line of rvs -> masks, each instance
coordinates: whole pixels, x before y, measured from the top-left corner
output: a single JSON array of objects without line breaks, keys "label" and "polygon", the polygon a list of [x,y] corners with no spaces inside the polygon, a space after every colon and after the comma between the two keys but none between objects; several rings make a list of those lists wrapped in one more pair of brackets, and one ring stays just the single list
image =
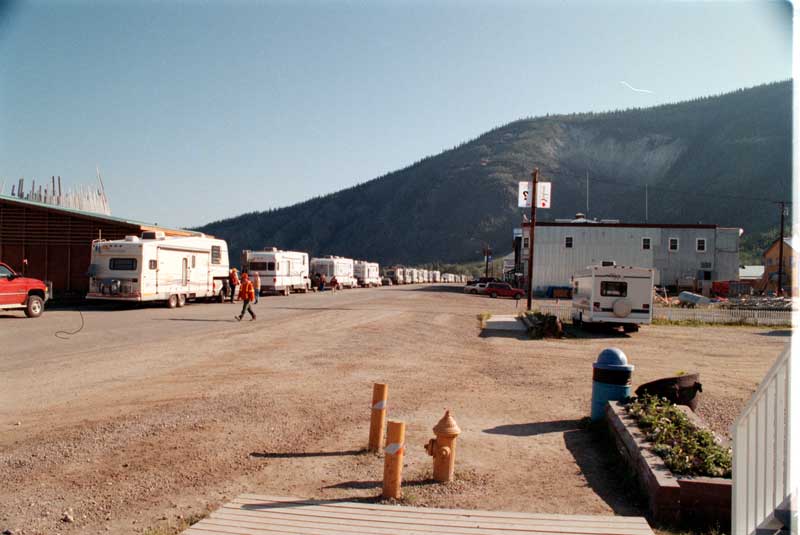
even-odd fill
[{"label": "line of rvs", "polygon": [[393,266],[385,269],[385,277],[389,279],[394,285],[405,284],[428,283],[465,283],[468,278],[464,275],[459,275],[448,273],[442,273],[437,270],[430,270],[406,267],[404,266]]},{"label": "line of rvs", "polygon": [[[148,231],[139,236],[128,236],[120,240],[93,240],[89,272],[90,288],[87,299],[139,302],[161,301],[171,308],[184,306],[187,301],[206,299],[223,300],[228,288],[229,266],[227,245],[225,241],[201,234],[184,237],[165,236],[164,232]],[[328,284],[335,278],[341,288],[372,287],[382,285],[379,263],[336,256],[311,257],[305,252],[279,250],[276,246],[260,250],[243,250],[241,258],[242,270],[251,274],[258,273],[261,283],[257,290],[262,294],[288,295],[294,292],[308,292],[323,276]],[[433,282],[440,278],[439,271],[411,270],[414,282]],[[400,277],[404,277],[403,269],[399,269]]]}]

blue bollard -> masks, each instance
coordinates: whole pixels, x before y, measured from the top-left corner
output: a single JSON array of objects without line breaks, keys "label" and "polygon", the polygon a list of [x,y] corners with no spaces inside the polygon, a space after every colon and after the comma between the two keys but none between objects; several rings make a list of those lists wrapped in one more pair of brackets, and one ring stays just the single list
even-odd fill
[{"label": "blue bollard", "polygon": [[602,351],[593,365],[593,377],[591,411],[591,420],[595,422],[605,418],[605,406],[608,401],[622,400],[631,396],[631,378],[634,366],[627,363],[627,356],[619,348],[607,348]]}]

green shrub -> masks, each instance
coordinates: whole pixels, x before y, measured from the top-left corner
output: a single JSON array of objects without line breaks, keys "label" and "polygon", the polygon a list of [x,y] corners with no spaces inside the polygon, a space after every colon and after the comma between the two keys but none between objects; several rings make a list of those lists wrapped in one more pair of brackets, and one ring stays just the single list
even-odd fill
[{"label": "green shrub", "polygon": [[645,432],[647,439],[653,443],[653,451],[662,458],[669,469],[677,475],[686,475],[716,477],[731,477],[732,461],[731,450],[720,445],[710,431],[697,428],[682,411],[665,399],[654,396],[644,396],[629,404],[626,411],[635,418],[640,428]]}]

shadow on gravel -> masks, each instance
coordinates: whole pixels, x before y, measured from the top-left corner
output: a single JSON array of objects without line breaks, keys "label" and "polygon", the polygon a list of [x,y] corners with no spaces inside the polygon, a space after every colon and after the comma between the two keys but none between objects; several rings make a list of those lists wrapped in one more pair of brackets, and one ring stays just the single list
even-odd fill
[{"label": "shadow on gravel", "polygon": [[618,515],[633,515],[640,516],[646,514],[642,493],[638,489],[634,476],[629,472],[624,461],[617,451],[613,440],[606,429],[590,427],[576,430],[569,430],[564,433],[565,445],[572,455],[588,486]]},{"label": "shadow on gravel", "polygon": [[[382,481],[348,481],[323,487],[325,489],[342,489],[361,490],[378,488],[382,488]],[[405,487],[417,487],[438,484],[433,478],[426,478],[422,479],[403,480],[402,485]]]},{"label": "shadow on gravel", "polygon": [[[236,319],[213,319],[191,318],[165,318],[169,321],[195,322],[218,322],[237,323]],[[158,319],[154,319],[153,321],[163,321],[163,317]]]},{"label": "shadow on gravel", "polygon": [[524,437],[527,436],[534,436],[543,434],[578,430],[584,428],[585,424],[584,420],[560,420],[556,421],[539,422],[522,424],[510,424],[497,426],[493,428],[483,430],[483,433]]},{"label": "shadow on gravel", "polygon": [[464,294],[463,286],[449,286],[442,285],[438,286],[423,286],[411,289],[409,290],[419,292],[450,293],[459,293]]},{"label": "shadow on gravel", "polygon": [[367,453],[367,449],[360,449],[358,450],[351,450],[327,452],[254,452],[250,453],[250,457],[259,458],[276,458],[280,459],[285,458],[296,458],[319,457],[329,457],[342,456],[361,455]]},{"label": "shadow on gravel", "polygon": [[565,334],[570,338],[583,339],[622,339],[631,338],[630,334],[615,329],[603,328],[601,326],[591,327],[587,326],[581,327],[577,327],[571,324],[566,323],[563,325]]},{"label": "shadow on gravel", "polygon": [[793,334],[791,329],[786,329],[784,330],[774,330],[766,332],[756,333],[761,336],[780,337],[789,337]]},{"label": "shadow on gravel", "polygon": [[507,331],[487,329],[483,329],[478,336],[481,338],[505,338],[521,340],[530,340],[530,337],[526,331]]}]

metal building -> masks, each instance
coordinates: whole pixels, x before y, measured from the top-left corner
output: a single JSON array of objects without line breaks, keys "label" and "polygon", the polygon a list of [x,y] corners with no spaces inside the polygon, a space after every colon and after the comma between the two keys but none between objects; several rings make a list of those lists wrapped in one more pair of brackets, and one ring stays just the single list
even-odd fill
[{"label": "metal building", "polygon": [[[618,264],[652,268],[656,270],[656,284],[671,287],[693,287],[699,290],[704,286],[710,287],[712,281],[737,280],[739,269],[739,245],[740,229],[698,224],[630,224],[615,222],[597,222],[583,220],[579,222],[536,222],[533,274],[534,291],[541,292],[550,287],[569,286],[573,273],[588,266],[612,260]],[[529,223],[524,223],[522,228],[514,231],[515,267],[511,275],[527,273]]]},{"label": "metal building", "polygon": [[184,230],[171,229],[131,220],[0,195],[0,259],[17,271],[29,276],[52,282],[54,297],[84,297],[88,289],[87,271],[89,267],[92,241],[98,238],[111,239],[122,239],[127,235],[138,235],[147,230],[159,230],[173,236],[190,236],[198,233]]}]

